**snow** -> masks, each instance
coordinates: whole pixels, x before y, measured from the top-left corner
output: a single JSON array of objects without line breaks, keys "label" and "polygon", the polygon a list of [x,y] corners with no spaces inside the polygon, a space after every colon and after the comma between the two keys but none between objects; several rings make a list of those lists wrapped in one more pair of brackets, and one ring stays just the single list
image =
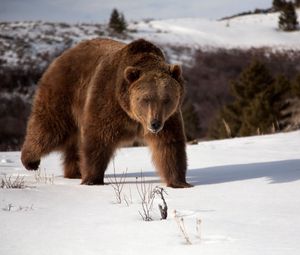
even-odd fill
[{"label": "snow", "polygon": [[[182,63],[189,65],[195,49],[210,50],[214,50],[218,48],[224,48],[228,49],[235,48],[243,49],[256,48],[267,48],[273,51],[292,50],[300,50],[300,30],[292,32],[285,32],[278,30],[278,17],[279,13],[270,13],[268,14],[252,14],[220,21],[200,18],[189,18],[132,22],[129,23],[129,32],[127,38],[121,39],[125,42],[129,42],[134,39],[143,38],[147,39],[157,44],[164,49],[169,56],[171,61]],[[22,22],[0,22],[0,58],[5,65],[14,66],[23,66],[29,68],[33,66],[40,66],[43,68],[48,63],[45,58],[49,60],[49,56],[53,57],[58,54],[63,50],[76,44],[81,41],[101,37],[106,37],[114,39],[121,40],[120,38],[114,38],[108,30],[107,25],[103,25],[94,23],[87,24],[55,23],[36,21],[24,21]],[[297,10],[298,15],[300,18],[300,10]],[[178,52],[175,50],[181,48]]]},{"label": "snow", "polygon": [[[26,189],[0,189],[0,254],[46,254],[167,254],[259,254],[298,254],[300,250],[300,162],[299,145],[300,131],[287,133],[216,141],[202,142],[197,145],[191,145],[187,147],[189,163],[188,181],[196,186],[189,189],[177,189],[165,188],[168,194],[166,198],[169,209],[169,216],[167,220],[160,220],[157,204],[161,202],[159,198],[155,199],[152,215],[154,220],[149,222],[143,222],[138,212],[141,211],[141,202],[136,189],[136,177],[140,177],[140,170],[144,172],[146,185],[162,186],[151,162],[148,149],[143,147],[119,149],[114,160],[118,179],[127,168],[127,172],[123,193],[127,198],[128,206],[124,201],[120,204],[116,203],[112,185],[98,186],[81,186],[79,180],[63,179],[59,153],[53,153],[42,160],[40,179],[35,173],[26,171],[20,164],[20,152],[0,152],[0,176],[24,177]],[[187,246],[173,216],[174,209],[184,220],[186,231],[192,244]],[[113,178],[113,167],[111,163],[106,174]],[[196,222],[199,218],[201,233],[196,231]]]},{"label": "snow", "polygon": [[[199,48],[210,50],[216,48],[236,48],[247,49],[253,47],[265,47],[277,50],[300,49],[299,41],[300,39],[300,31],[290,32],[283,32],[278,30],[278,19],[279,13],[270,13],[266,14],[255,14],[242,16],[220,21],[197,18],[174,19],[166,20],[157,20],[140,22],[131,25],[131,28],[137,30],[136,37],[143,37],[160,44],[164,44],[184,47]],[[297,10],[298,16],[300,16],[300,10]]]}]

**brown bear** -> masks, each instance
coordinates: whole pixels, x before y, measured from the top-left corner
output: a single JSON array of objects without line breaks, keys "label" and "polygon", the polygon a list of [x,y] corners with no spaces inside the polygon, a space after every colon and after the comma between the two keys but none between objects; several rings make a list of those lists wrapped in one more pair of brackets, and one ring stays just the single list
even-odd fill
[{"label": "brown bear", "polygon": [[108,39],[95,39],[85,41],[66,51],[51,64],[40,80],[34,99],[21,156],[22,163],[29,171],[38,169],[41,157],[56,149],[64,153],[64,177],[69,178],[82,178],[82,184],[94,185],[104,183],[104,173],[112,156],[117,148],[132,140],[139,138],[144,140],[151,148],[155,165],[168,186],[176,188],[191,187],[186,181],[187,160],[186,155],[186,143],[181,112],[181,105],[184,93],[183,81],[180,67],[176,65],[168,65],[161,50],[151,43],[142,39],[134,41],[127,45],[123,43]]}]

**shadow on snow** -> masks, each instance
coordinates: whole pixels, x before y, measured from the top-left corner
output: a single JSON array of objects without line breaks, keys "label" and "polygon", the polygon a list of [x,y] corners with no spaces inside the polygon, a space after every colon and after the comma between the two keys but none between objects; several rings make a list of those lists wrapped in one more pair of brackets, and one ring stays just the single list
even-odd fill
[{"label": "shadow on snow", "polygon": [[[204,168],[194,169],[189,169],[187,173],[187,181],[195,186],[200,185],[206,185],[222,183],[245,180],[259,178],[267,178],[270,184],[279,183],[291,182],[296,181],[300,179],[300,160],[296,159],[297,160],[288,160],[271,162],[255,163],[232,165],[220,166]],[[159,177],[155,172],[144,172],[142,173],[146,183],[160,183],[160,179],[151,180],[147,180],[147,177]],[[141,172],[134,173],[127,173],[127,178],[134,178],[138,177],[138,181],[140,181]],[[135,181],[131,181],[127,179],[124,183],[135,183]],[[115,177],[119,178],[123,175],[117,173]],[[114,178],[112,174],[108,174],[107,177]]]}]

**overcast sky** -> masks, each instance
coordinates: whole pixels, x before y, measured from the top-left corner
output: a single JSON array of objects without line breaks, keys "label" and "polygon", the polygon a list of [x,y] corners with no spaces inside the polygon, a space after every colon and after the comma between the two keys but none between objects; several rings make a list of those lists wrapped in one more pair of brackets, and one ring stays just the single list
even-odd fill
[{"label": "overcast sky", "polygon": [[104,22],[108,20],[112,9],[115,8],[123,12],[127,20],[138,20],[146,18],[159,18],[164,19],[173,18],[196,17],[200,17],[212,19],[216,19],[243,11],[252,10],[256,8],[263,8],[270,7],[272,0],[181,0],[135,0],[131,1],[127,0],[0,0],[0,21],[28,20],[66,21],[77,22]]}]

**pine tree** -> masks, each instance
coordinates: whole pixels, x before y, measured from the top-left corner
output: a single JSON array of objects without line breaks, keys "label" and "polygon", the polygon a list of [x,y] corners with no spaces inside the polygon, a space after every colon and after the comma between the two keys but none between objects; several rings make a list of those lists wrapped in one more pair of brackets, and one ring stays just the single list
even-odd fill
[{"label": "pine tree", "polygon": [[292,2],[286,2],[281,10],[279,18],[279,29],[283,30],[284,31],[294,31],[296,30],[298,25],[297,16],[294,5]]},{"label": "pine tree", "polygon": [[195,108],[191,102],[186,98],[183,103],[182,109],[182,113],[184,122],[186,136],[188,141],[190,141],[195,140],[198,136],[200,130],[199,129],[199,121]]},{"label": "pine tree", "polygon": [[282,115],[282,119],[280,122],[282,128],[289,131],[291,130],[295,130],[300,128],[300,75],[298,75],[291,85],[291,87],[290,94],[286,100],[286,104],[283,110],[281,111]]},{"label": "pine tree", "polygon": [[124,15],[119,13],[117,9],[113,9],[112,13],[111,14],[109,24],[109,28],[110,28],[115,32],[120,34],[124,32],[127,28],[127,24],[125,20]]},{"label": "pine tree", "polygon": [[252,100],[249,106],[245,110],[244,120],[241,129],[241,135],[254,134],[268,133],[276,130],[280,130],[284,127],[279,124],[284,117],[284,111],[289,105],[287,100],[290,96],[291,90],[291,85],[289,80],[283,75],[279,75],[273,83],[268,86],[265,90],[255,96],[254,100]]},{"label": "pine tree", "polygon": [[272,5],[274,10],[276,11],[280,11],[283,7],[285,3],[285,1],[283,0],[273,0],[273,1]]},{"label": "pine tree", "polygon": [[[238,136],[251,135],[256,134],[258,129],[262,130],[264,133],[265,128],[257,124],[265,121],[266,113],[269,109],[269,106],[262,102],[264,98],[264,93],[272,84],[274,80],[269,71],[264,64],[256,60],[251,63],[249,67],[244,70],[241,75],[239,80],[235,84],[234,82],[232,87],[233,95],[237,99],[236,101],[237,107],[240,107],[239,120],[240,126],[238,132]],[[238,90],[242,91],[243,97],[237,93]]]},{"label": "pine tree", "polygon": [[296,78],[294,82],[292,84],[292,91],[293,95],[299,98],[300,100],[300,73]]},{"label": "pine tree", "polygon": [[210,133],[214,137],[223,138],[228,137],[228,130],[230,130],[230,135],[234,137],[238,136],[253,135],[259,133],[266,133],[271,132],[272,126],[276,125],[280,110],[277,110],[282,106],[276,101],[280,99],[287,87],[286,83],[281,79],[275,81],[268,70],[265,65],[258,61],[253,61],[241,74],[239,78],[231,83],[231,94],[234,100],[231,104],[225,106],[221,111],[215,124]]}]

